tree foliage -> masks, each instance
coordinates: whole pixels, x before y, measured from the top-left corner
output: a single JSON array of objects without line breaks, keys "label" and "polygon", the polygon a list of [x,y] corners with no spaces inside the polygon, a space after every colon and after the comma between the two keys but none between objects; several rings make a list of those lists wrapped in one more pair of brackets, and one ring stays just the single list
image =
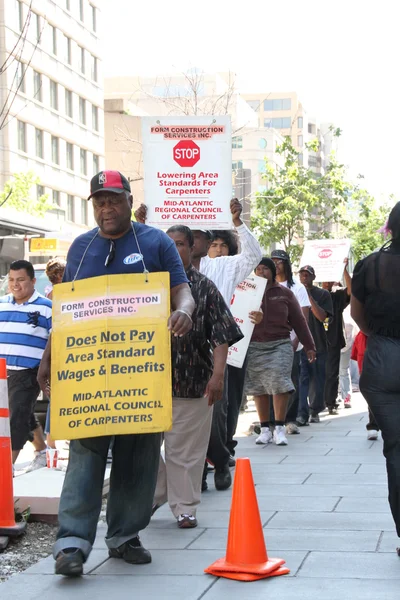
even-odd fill
[{"label": "tree foliage", "polygon": [[352,210],[349,216],[348,236],[352,241],[352,252],[355,262],[373,252],[384,244],[384,235],[378,231],[384,226],[391,209],[391,205],[387,204],[378,206],[375,199],[365,189],[356,189],[353,194],[352,199]]},{"label": "tree foliage", "polygon": [[47,211],[54,208],[53,204],[49,199],[47,193],[38,198],[32,192],[32,188],[40,183],[39,178],[31,171],[13,174],[13,179],[7,182],[2,193],[0,193],[0,206],[11,207],[34,216],[43,217]]},{"label": "tree foliage", "polygon": [[[332,223],[345,224],[345,205],[352,188],[345,180],[345,169],[332,155],[325,174],[319,176],[310,169],[299,164],[299,153],[294,147],[289,136],[286,136],[283,144],[277,147],[276,152],[284,156],[285,160],[283,168],[277,168],[267,161],[265,176],[266,190],[256,194],[255,207],[253,213],[252,224],[262,245],[268,247],[273,243],[281,244],[295,263],[301,254],[303,240],[313,238],[318,228],[318,237],[326,237],[330,234],[328,226]],[[310,151],[318,152],[318,140],[306,144]]]}]

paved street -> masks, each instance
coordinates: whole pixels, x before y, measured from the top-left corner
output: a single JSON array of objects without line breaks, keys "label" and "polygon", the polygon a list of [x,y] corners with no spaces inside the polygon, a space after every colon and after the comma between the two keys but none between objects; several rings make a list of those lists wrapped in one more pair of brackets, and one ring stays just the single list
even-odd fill
[{"label": "paved street", "polygon": [[289,447],[255,446],[255,436],[246,437],[244,433],[256,416],[256,412],[248,412],[241,417],[238,456],[250,456],[269,557],[285,558],[291,575],[248,583],[236,582],[203,574],[203,569],[225,554],[231,492],[215,492],[212,484],[213,475],[208,476],[210,490],[204,494],[198,516],[199,528],[191,530],[179,530],[167,507],[160,509],[153,518],[151,525],[141,536],[144,545],[152,551],[153,563],[135,567],[118,560],[107,558],[107,551],[103,540],[105,529],[100,527],[94,549],[86,566],[87,576],[79,580],[67,580],[53,575],[54,564],[51,556],[0,586],[1,596],[8,599],[38,600],[45,597],[54,600],[86,599],[107,600],[111,597],[156,598],[163,600],[235,600],[243,598],[250,600],[268,596],[285,600],[399,600],[400,561],[395,552],[397,540],[387,501],[386,473],[382,453],[382,441],[367,442],[365,427],[367,417],[364,400],[357,394],[351,410],[342,410],[339,417],[324,416],[321,422],[302,429],[300,435],[289,437]]}]

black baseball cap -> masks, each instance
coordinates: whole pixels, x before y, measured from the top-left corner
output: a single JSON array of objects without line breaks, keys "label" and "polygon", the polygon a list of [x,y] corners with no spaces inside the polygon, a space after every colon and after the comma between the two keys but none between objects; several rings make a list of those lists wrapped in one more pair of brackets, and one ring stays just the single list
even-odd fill
[{"label": "black baseball cap", "polygon": [[309,265],[307,265],[300,268],[299,272],[304,271],[308,272],[309,273],[314,277],[315,277],[315,271],[313,267]]},{"label": "black baseball cap", "polygon": [[90,186],[90,193],[88,200],[96,194],[103,191],[107,191],[117,193],[121,193],[125,191],[131,193],[131,188],[128,179],[118,171],[110,170],[105,170],[98,173],[92,178]]},{"label": "black baseball cap", "polygon": [[196,229],[192,231],[198,231],[206,235],[207,238],[210,239],[212,238],[212,234],[210,230],[200,229]]},{"label": "black baseball cap", "polygon": [[271,256],[272,259],[277,258],[275,259],[280,259],[285,261],[290,262],[290,258],[288,254],[284,250],[278,249],[272,251]]}]

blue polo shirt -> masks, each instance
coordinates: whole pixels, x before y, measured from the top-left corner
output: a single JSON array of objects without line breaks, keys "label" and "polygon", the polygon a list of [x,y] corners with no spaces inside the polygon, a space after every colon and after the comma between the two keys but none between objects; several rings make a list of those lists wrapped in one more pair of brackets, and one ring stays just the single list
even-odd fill
[{"label": "blue polo shirt", "polygon": [[115,254],[113,260],[105,267],[105,262],[110,250],[110,239],[99,235],[95,237],[98,227],[83,234],[74,240],[68,252],[66,269],[64,275],[63,282],[69,282],[74,279],[83,256],[87,250],[86,254],[79,269],[77,280],[105,275],[131,273],[143,273],[144,270],[142,256],[148,272],[170,272],[170,287],[172,288],[188,281],[180,256],[173,241],[163,231],[138,223],[133,223],[139,246],[139,248],[132,230],[128,231],[125,235],[120,238],[113,240],[115,245]]}]

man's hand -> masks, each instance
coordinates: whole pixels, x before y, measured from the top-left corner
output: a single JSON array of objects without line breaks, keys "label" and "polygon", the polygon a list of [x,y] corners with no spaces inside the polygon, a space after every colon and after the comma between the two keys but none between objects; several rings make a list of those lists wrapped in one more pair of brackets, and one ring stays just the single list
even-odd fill
[{"label": "man's hand", "polygon": [[208,398],[208,406],[212,406],[216,402],[222,399],[223,392],[224,386],[224,374],[216,374],[214,372],[208,383],[206,389],[204,397]]},{"label": "man's hand", "polygon": [[291,341],[294,352],[296,352],[299,345],[299,339],[296,337]]},{"label": "man's hand", "polygon": [[242,225],[242,222],[240,218],[243,208],[241,204],[237,198],[231,200],[230,205],[230,211],[231,209],[233,223],[235,227]]},{"label": "man's hand", "polygon": [[191,330],[193,325],[192,320],[189,314],[181,310],[177,310],[172,312],[168,321],[168,329],[173,333],[174,337],[181,337],[187,333]]},{"label": "man's hand", "polygon": [[137,222],[144,224],[145,224],[147,217],[147,207],[146,205],[142,203],[134,213],[135,218]]},{"label": "man's hand", "polygon": [[45,396],[50,397],[50,377],[51,373],[50,356],[46,356],[44,354],[41,361],[38,372],[37,378],[40,388]]},{"label": "man's hand", "polygon": [[314,350],[310,350],[305,354],[307,354],[307,358],[309,363],[312,363],[316,361],[316,352]]},{"label": "man's hand", "polygon": [[249,314],[250,322],[256,325],[257,325],[261,323],[263,319],[263,312],[261,309],[258,311],[251,311]]}]

